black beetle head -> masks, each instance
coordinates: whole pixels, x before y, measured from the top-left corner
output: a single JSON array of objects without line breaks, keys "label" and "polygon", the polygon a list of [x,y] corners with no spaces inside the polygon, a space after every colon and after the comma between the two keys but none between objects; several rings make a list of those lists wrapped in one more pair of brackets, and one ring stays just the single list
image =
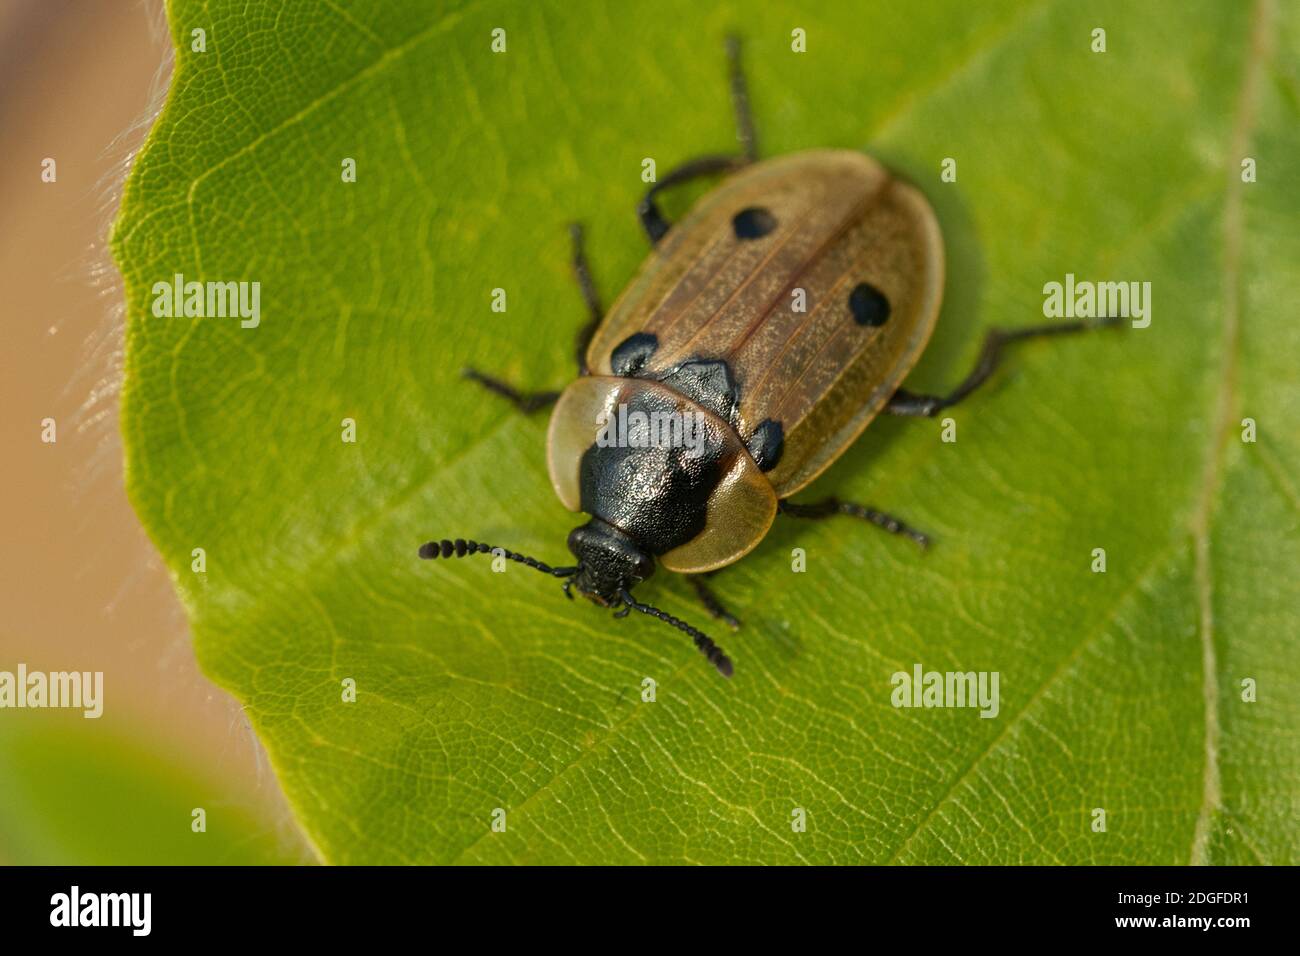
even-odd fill
[{"label": "black beetle head", "polygon": [[628,535],[604,521],[594,518],[585,525],[575,529],[569,535],[568,546],[580,563],[574,566],[552,567],[529,556],[481,542],[463,539],[431,540],[420,547],[419,556],[425,560],[459,558],[474,554],[491,555],[524,565],[544,574],[563,579],[565,594],[571,597],[570,588],[574,588],[600,606],[622,608],[614,616],[623,617],[633,610],[661,621],[691,637],[698,650],[726,677],[732,676],[732,663],[723,650],[706,634],[660,609],[637,601],[630,592],[631,588],[650,577],[655,569],[654,558],[635,543]]},{"label": "black beetle head", "polygon": [[573,586],[583,595],[599,605],[609,607],[623,604],[621,592],[647,579],[654,573],[655,564],[653,556],[644,551],[624,532],[597,518],[592,518],[588,523],[573,530],[568,537],[568,547],[578,560],[578,570],[572,579]]}]

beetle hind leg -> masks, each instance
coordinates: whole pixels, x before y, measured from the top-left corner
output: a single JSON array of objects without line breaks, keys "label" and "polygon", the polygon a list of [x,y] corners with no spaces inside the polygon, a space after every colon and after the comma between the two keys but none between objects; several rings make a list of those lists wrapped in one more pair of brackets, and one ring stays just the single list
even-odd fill
[{"label": "beetle hind leg", "polygon": [[783,500],[778,503],[779,512],[795,517],[810,519],[822,519],[838,515],[854,517],[867,521],[889,533],[908,538],[924,550],[930,543],[929,536],[913,528],[894,516],[870,507],[850,502],[844,502],[832,497],[815,503],[798,504]]},{"label": "beetle hind leg", "polygon": [[740,620],[728,612],[711,588],[702,580],[712,573],[687,575],[688,579],[706,610],[712,617],[725,623],[733,630],[738,630],[741,625]]},{"label": "beetle hind leg", "polygon": [[963,381],[947,395],[919,395],[900,389],[893,395],[886,406],[888,412],[895,415],[918,417],[931,417],[963,400],[990,377],[1002,360],[1005,345],[1028,339],[1078,333],[1096,328],[1118,325],[1122,320],[1116,316],[1098,319],[1043,324],[1010,330],[994,328],[987,333],[975,366]]}]

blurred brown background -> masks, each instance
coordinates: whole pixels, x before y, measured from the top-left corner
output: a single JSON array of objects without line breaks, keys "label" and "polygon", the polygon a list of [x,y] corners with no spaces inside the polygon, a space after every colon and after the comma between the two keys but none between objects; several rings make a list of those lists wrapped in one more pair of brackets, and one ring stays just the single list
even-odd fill
[{"label": "blurred brown background", "polygon": [[[123,491],[116,402],[121,341],[120,286],[105,244],[128,161],[147,131],[167,81],[171,55],[160,0],[0,0],[0,355],[0,446],[4,451],[0,562],[0,669],[104,671],[104,717],[92,721],[68,712],[0,709],[0,863],[112,862],[123,852],[106,833],[78,832],[78,827],[123,828],[116,838],[138,850],[128,862],[250,862],[251,841],[267,859],[309,860],[265,759],[236,702],[200,676],[190,648],[185,618],[160,560],[140,527]],[[211,803],[208,840],[190,836],[190,799],[204,801]],[[41,421],[57,420],[57,443],[41,443]],[[42,159],[57,161],[57,183],[41,182]]]}]

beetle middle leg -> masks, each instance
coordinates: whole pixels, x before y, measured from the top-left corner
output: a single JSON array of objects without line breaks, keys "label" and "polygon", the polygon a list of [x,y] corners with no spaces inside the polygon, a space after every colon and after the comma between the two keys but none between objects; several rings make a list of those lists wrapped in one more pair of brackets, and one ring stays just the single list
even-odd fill
[{"label": "beetle middle leg", "polygon": [[738,138],[742,148],[742,155],[709,155],[689,161],[673,169],[649,189],[638,207],[638,216],[652,244],[656,244],[668,231],[671,226],[658,207],[655,199],[662,190],[706,176],[734,171],[756,161],[758,157],[756,134],[749,103],[748,87],[740,61],[740,40],[736,35],[727,37],[727,52],[729,63],[730,87]]},{"label": "beetle middle leg", "polygon": [[582,223],[570,223],[570,232],[572,244],[572,270],[581,292],[589,313],[589,321],[578,332],[575,344],[578,373],[579,377],[590,374],[586,359],[586,353],[593,337],[604,317],[603,309],[591,275],[585,251],[585,236]]},{"label": "beetle middle leg", "polygon": [[889,413],[902,416],[931,417],[963,400],[990,377],[1002,360],[1004,345],[1028,339],[1078,333],[1096,328],[1118,325],[1123,319],[1116,317],[1043,324],[1010,330],[995,328],[988,332],[974,368],[956,388],[946,395],[918,395],[899,388],[885,407]]},{"label": "beetle middle leg", "polygon": [[713,572],[687,575],[688,579],[706,610],[713,618],[720,620],[727,624],[731,629],[736,630],[740,627],[741,623],[736,617],[729,613],[713,591],[703,580],[707,577],[711,577]]},{"label": "beetle middle leg", "polygon": [[[593,282],[585,252],[584,230],[580,223],[573,223],[569,226],[572,243],[572,269],[589,313],[589,320],[580,328],[575,340],[575,350],[579,377],[589,374],[586,359],[587,349],[603,318],[603,310]],[[478,383],[488,390],[507,399],[520,411],[526,414],[548,407],[558,399],[560,391],[543,391],[525,392],[504,381],[469,367],[463,373],[466,378]]]},{"label": "beetle middle leg", "polygon": [[838,515],[854,517],[864,520],[890,533],[908,538],[925,550],[930,540],[927,535],[911,527],[896,517],[867,506],[850,502],[844,502],[832,497],[815,503],[799,504],[782,499],[778,504],[779,512],[795,517],[811,519],[822,519]]}]

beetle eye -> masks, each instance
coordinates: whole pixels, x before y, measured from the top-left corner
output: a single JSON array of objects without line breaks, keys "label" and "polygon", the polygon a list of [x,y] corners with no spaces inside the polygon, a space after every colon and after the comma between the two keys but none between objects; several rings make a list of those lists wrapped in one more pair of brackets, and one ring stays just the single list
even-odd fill
[{"label": "beetle eye", "polygon": [[886,322],[890,314],[890,304],[885,295],[869,283],[861,282],[853,289],[848,298],[848,304],[854,319],[860,325],[878,327]]},{"label": "beetle eye", "polygon": [[762,238],[776,228],[777,223],[775,217],[764,207],[749,207],[736,214],[733,219],[733,228],[736,238],[743,240]]}]

